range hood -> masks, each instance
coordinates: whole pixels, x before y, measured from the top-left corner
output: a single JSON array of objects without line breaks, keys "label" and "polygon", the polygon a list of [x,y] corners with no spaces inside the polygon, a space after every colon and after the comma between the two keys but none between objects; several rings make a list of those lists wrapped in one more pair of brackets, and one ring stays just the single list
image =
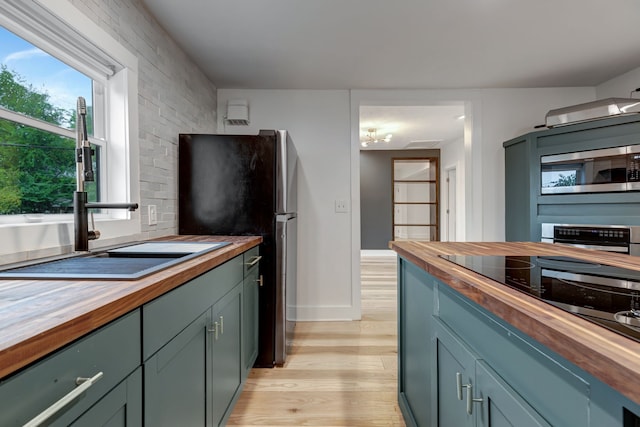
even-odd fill
[{"label": "range hood", "polygon": [[640,99],[628,98],[607,98],[604,99],[577,105],[551,110],[545,116],[546,121],[545,125],[549,128],[605,118],[614,116],[638,113],[640,112]]}]

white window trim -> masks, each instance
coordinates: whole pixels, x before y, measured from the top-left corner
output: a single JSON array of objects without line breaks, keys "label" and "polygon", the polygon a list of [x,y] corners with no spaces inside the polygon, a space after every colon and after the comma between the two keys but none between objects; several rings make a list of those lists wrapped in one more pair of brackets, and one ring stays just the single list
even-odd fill
[{"label": "white window trim", "polygon": [[[140,202],[139,191],[138,107],[137,103],[138,85],[138,59],[133,54],[81,12],[67,0],[22,0],[34,2],[42,6],[56,16],[72,30],[81,35],[90,43],[115,60],[121,66],[109,80],[106,96],[106,108],[110,118],[105,130],[108,142],[105,155],[109,160],[109,168],[124,171],[120,173],[105,173],[107,202]],[[3,263],[22,261],[46,256],[67,253],[73,251],[74,229],[72,216],[48,217],[30,216],[26,223],[0,225],[0,256]],[[96,226],[101,232],[101,239],[90,242],[90,248],[137,240],[141,238],[140,209],[134,212],[123,210],[110,210],[107,215],[96,217]]]}]

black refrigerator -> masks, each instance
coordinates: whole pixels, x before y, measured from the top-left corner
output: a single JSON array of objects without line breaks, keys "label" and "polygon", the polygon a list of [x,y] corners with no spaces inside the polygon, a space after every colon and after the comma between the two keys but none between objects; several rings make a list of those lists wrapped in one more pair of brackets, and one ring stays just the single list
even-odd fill
[{"label": "black refrigerator", "polygon": [[260,273],[264,280],[259,292],[260,305],[259,314],[259,353],[255,366],[260,367],[282,366],[285,362],[294,325],[293,321],[287,319],[287,300],[295,304],[297,232],[297,196],[296,173],[297,157],[295,148],[287,131],[279,130],[261,130],[258,135],[192,134],[179,134],[178,230],[180,234],[262,235]]}]

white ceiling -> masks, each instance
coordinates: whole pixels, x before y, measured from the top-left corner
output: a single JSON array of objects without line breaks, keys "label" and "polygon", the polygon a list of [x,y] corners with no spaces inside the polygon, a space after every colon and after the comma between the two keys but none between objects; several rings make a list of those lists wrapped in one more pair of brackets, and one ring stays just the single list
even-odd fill
[{"label": "white ceiling", "polygon": [[390,143],[379,142],[360,149],[403,149],[438,148],[450,142],[463,138],[464,134],[464,121],[462,117],[464,113],[464,105],[456,106],[360,106],[360,135],[361,141],[366,140],[367,130],[371,128],[377,129],[377,138],[383,138],[388,134],[392,135]]},{"label": "white ceiling", "polygon": [[[636,0],[179,0],[141,0],[173,38],[200,66],[218,88],[279,89],[440,89],[593,86],[640,66],[640,1]],[[439,139],[436,134],[412,135],[402,139]]]}]

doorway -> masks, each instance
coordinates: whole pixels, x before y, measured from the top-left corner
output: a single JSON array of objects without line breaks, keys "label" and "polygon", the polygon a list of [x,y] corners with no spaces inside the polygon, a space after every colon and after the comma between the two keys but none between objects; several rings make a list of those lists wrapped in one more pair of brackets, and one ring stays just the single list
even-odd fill
[{"label": "doorway", "polygon": [[[411,199],[406,199],[408,190],[418,191],[408,187],[418,186],[429,180],[419,180],[420,172],[407,169],[402,171],[403,175],[395,174],[397,181],[409,181],[395,183],[396,190],[400,191],[399,196],[394,195],[394,160],[404,159],[411,161],[419,158],[421,163],[426,159],[439,159],[440,151],[436,149],[428,150],[364,150],[360,152],[360,227],[361,231],[360,250],[388,250],[390,241],[394,240],[396,227],[400,237],[413,238],[408,232],[418,229],[417,225],[427,226],[432,224],[431,218],[435,218],[436,214],[429,210],[422,215],[416,215],[415,211],[425,210],[429,196],[428,189],[419,197],[410,193]],[[400,220],[394,226],[394,216]],[[419,228],[425,234],[429,234],[423,228]],[[436,190],[432,189],[431,194]]]},{"label": "doorway", "polygon": [[[376,168],[369,168],[370,172],[364,170],[376,157],[373,152],[400,152],[393,157],[415,156],[421,150],[438,151],[439,165],[456,165],[456,224],[450,225],[455,232],[456,239],[465,239],[468,222],[481,223],[481,215],[464,215],[473,207],[471,196],[475,199],[481,197],[481,188],[475,193],[467,192],[465,188],[471,188],[472,181],[482,170],[475,167],[471,175],[471,164],[476,163],[476,145],[473,137],[480,123],[472,118],[481,110],[475,95],[461,92],[458,100],[446,99],[441,94],[428,91],[395,92],[373,91],[352,91],[351,112],[354,119],[351,131],[352,148],[352,248],[352,299],[355,309],[359,311],[361,306],[360,281],[360,263],[362,255],[385,254],[396,256],[395,252],[389,250],[388,241],[393,240],[392,221],[393,210],[390,202],[387,208],[380,208],[381,200],[387,193],[381,190],[385,186],[391,187],[393,181],[388,174],[386,183],[381,182],[382,168],[392,168],[390,160]],[[438,236],[443,239],[446,225],[444,209],[441,203]],[[446,197],[445,172],[440,169],[441,197]],[[390,234],[388,239],[374,237],[382,232]],[[384,214],[389,216],[385,226],[381,226]],[[372,133],[374,137],[371,143],[366,137]],[[376,218],[372,217],[371,212],[376,212]]]}]

